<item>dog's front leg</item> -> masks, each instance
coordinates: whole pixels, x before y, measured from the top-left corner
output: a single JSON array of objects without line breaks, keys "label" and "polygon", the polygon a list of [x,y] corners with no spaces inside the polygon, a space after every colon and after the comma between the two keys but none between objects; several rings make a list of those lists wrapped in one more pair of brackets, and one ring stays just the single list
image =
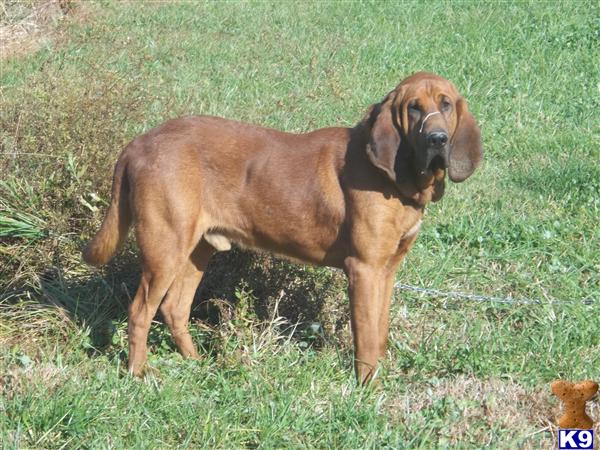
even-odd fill
[{"label": "dog's front leg", "polygon": [[378,359],[380,352],[380,345],[379,324],[382,305],[380,293],[380,285],[381,271],[355,258],[349,258],[346,262],[346,271],[349,282],[349,292],[351,311],[351,322],[353,334],[355,357],[355,371],[358,382],[364,384],[369,382],[374,376],[376,372]]},{"label": "dog's front leg", "polygon": [[381,282],[381,290],[380,294],[381,298],[381,305],[379,321],[379,354],[381,358],[385,358],[387,349],[389,326],[389,315],[396,273],[395,270],[391,270],[382,277]]}]

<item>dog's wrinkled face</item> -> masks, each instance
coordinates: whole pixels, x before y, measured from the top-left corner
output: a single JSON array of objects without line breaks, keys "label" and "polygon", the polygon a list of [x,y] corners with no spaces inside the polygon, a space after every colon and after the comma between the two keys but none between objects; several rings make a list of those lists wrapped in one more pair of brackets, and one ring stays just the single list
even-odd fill
[{"label": "dog's wrinkled face", "polygon": [[402,96],[396,100],[401,120],[402,130],[410,147],[413,151],[415,169],[419,172],[434,171],[438,169],[447,169],[449,162],[450,138],[454,135],[457,123],[457,104],[459,97],[453,86],[445,80],[437,80],[433,83],[431,79],[426,78],[405,85]]},{"label": "dog's wrinkled face", "polygon": [[468,109],[466,102],[459,94],[455,87],[447,80],[434,74],[419,72],[402,81],[395,90],[389,93],[380,104],[375,105],[369,113],[370,139],[366,150],[371,163],[380,169],[393,181],[398,184],[405,183],[408,176],[419,180],[434,179],[441,184],[447,168],[451,181],[460,182],[469,177],[482,160],[482,153],[479,127]]}]

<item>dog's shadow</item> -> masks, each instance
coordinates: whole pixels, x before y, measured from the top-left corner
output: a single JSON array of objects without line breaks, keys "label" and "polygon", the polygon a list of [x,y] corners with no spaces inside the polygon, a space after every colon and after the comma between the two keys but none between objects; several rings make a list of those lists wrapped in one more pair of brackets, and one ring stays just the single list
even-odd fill
[{"label": "dog's shadow", "polygon": [[[270,320],[274,317],[279,317],[292,326],[300,323],[299,330],[319,324],[322,330],[333,332],[347,324],[348,316],[346,297],[346,283],[342,273],[333,270],[293,264],[266,254],[235,249],[214,255],[195,295],[191,317],[215,327],[235,315],[240,302],[245,302],[253,319],[259,322]],[[83,324],[90,329],[90,343],[95,351],[102,351],[111,345],[115,329],[112,324],[126,319],[128,305],[136,291],[140,277],[139,262],[133,251],[127,251],[93,276],[67,273],[57,260],[52,269],[40,275],[40,283],[45,301],[66,311],[78,323]]]},{"label": "dog's shadow", "polygon": [[291,263],[268,254],[235,249],[229,252],[218,253],[213,257],[195,298],[193,312],[202,318],[207,316],[206,305],[210,305],[212,299],[225,299],[235,306],[242,298],[251,299],[253,313],[260,322],[278,316],[292,324],[301,323],[322,322],[327,308],[332,307],[333,302],[344,308],[346,295],[346,282],[341,272],[329,269]]}]

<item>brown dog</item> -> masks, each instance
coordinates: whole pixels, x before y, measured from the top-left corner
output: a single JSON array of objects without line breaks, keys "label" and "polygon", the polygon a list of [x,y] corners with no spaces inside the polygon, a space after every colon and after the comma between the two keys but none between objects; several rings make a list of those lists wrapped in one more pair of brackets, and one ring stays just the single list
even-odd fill
[{"label": "brown dog", "polygon": [[199,357],[187,328],[192,298],[213,252],[229,249],[232,242],[242,246],[268,250],[299,261],[342,268],[348,276],[356,376],[361,383],[371,379],[387,345],[390,300],[397,268],[417,237],[426,203],[443,197],[446,167],[452,180],[459,183],[471,175],[482,159],[479,127],[452,83],[431,73],[417,73],[402,81],[353,128],[326,128],[303,134],[292,134],[215,117],[197,116],[174,119],[134,139],[121,154],[115,168],[111,203],[101,228],[84,252],[84,260],[96,266],[107,262],[123,242],[133,221],[136,225],[136,235],[144,265],[140,285],[129,310],[129,372],[141,376],[147,355],[146,341],[150,325],[159,307],[180,352],[187,357]]}]

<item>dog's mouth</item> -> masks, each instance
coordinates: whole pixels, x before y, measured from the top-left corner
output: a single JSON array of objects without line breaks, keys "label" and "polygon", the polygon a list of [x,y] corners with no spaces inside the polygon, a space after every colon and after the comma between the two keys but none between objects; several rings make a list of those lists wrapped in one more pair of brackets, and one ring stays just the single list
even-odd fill
[{"label": "dog's mouth", "polygon": [[438,154],[432,158],[427,167],[427,169],[434,173],[438,170],[443,170],[447,168],[448,166],[447,161],[444,155]]}]

